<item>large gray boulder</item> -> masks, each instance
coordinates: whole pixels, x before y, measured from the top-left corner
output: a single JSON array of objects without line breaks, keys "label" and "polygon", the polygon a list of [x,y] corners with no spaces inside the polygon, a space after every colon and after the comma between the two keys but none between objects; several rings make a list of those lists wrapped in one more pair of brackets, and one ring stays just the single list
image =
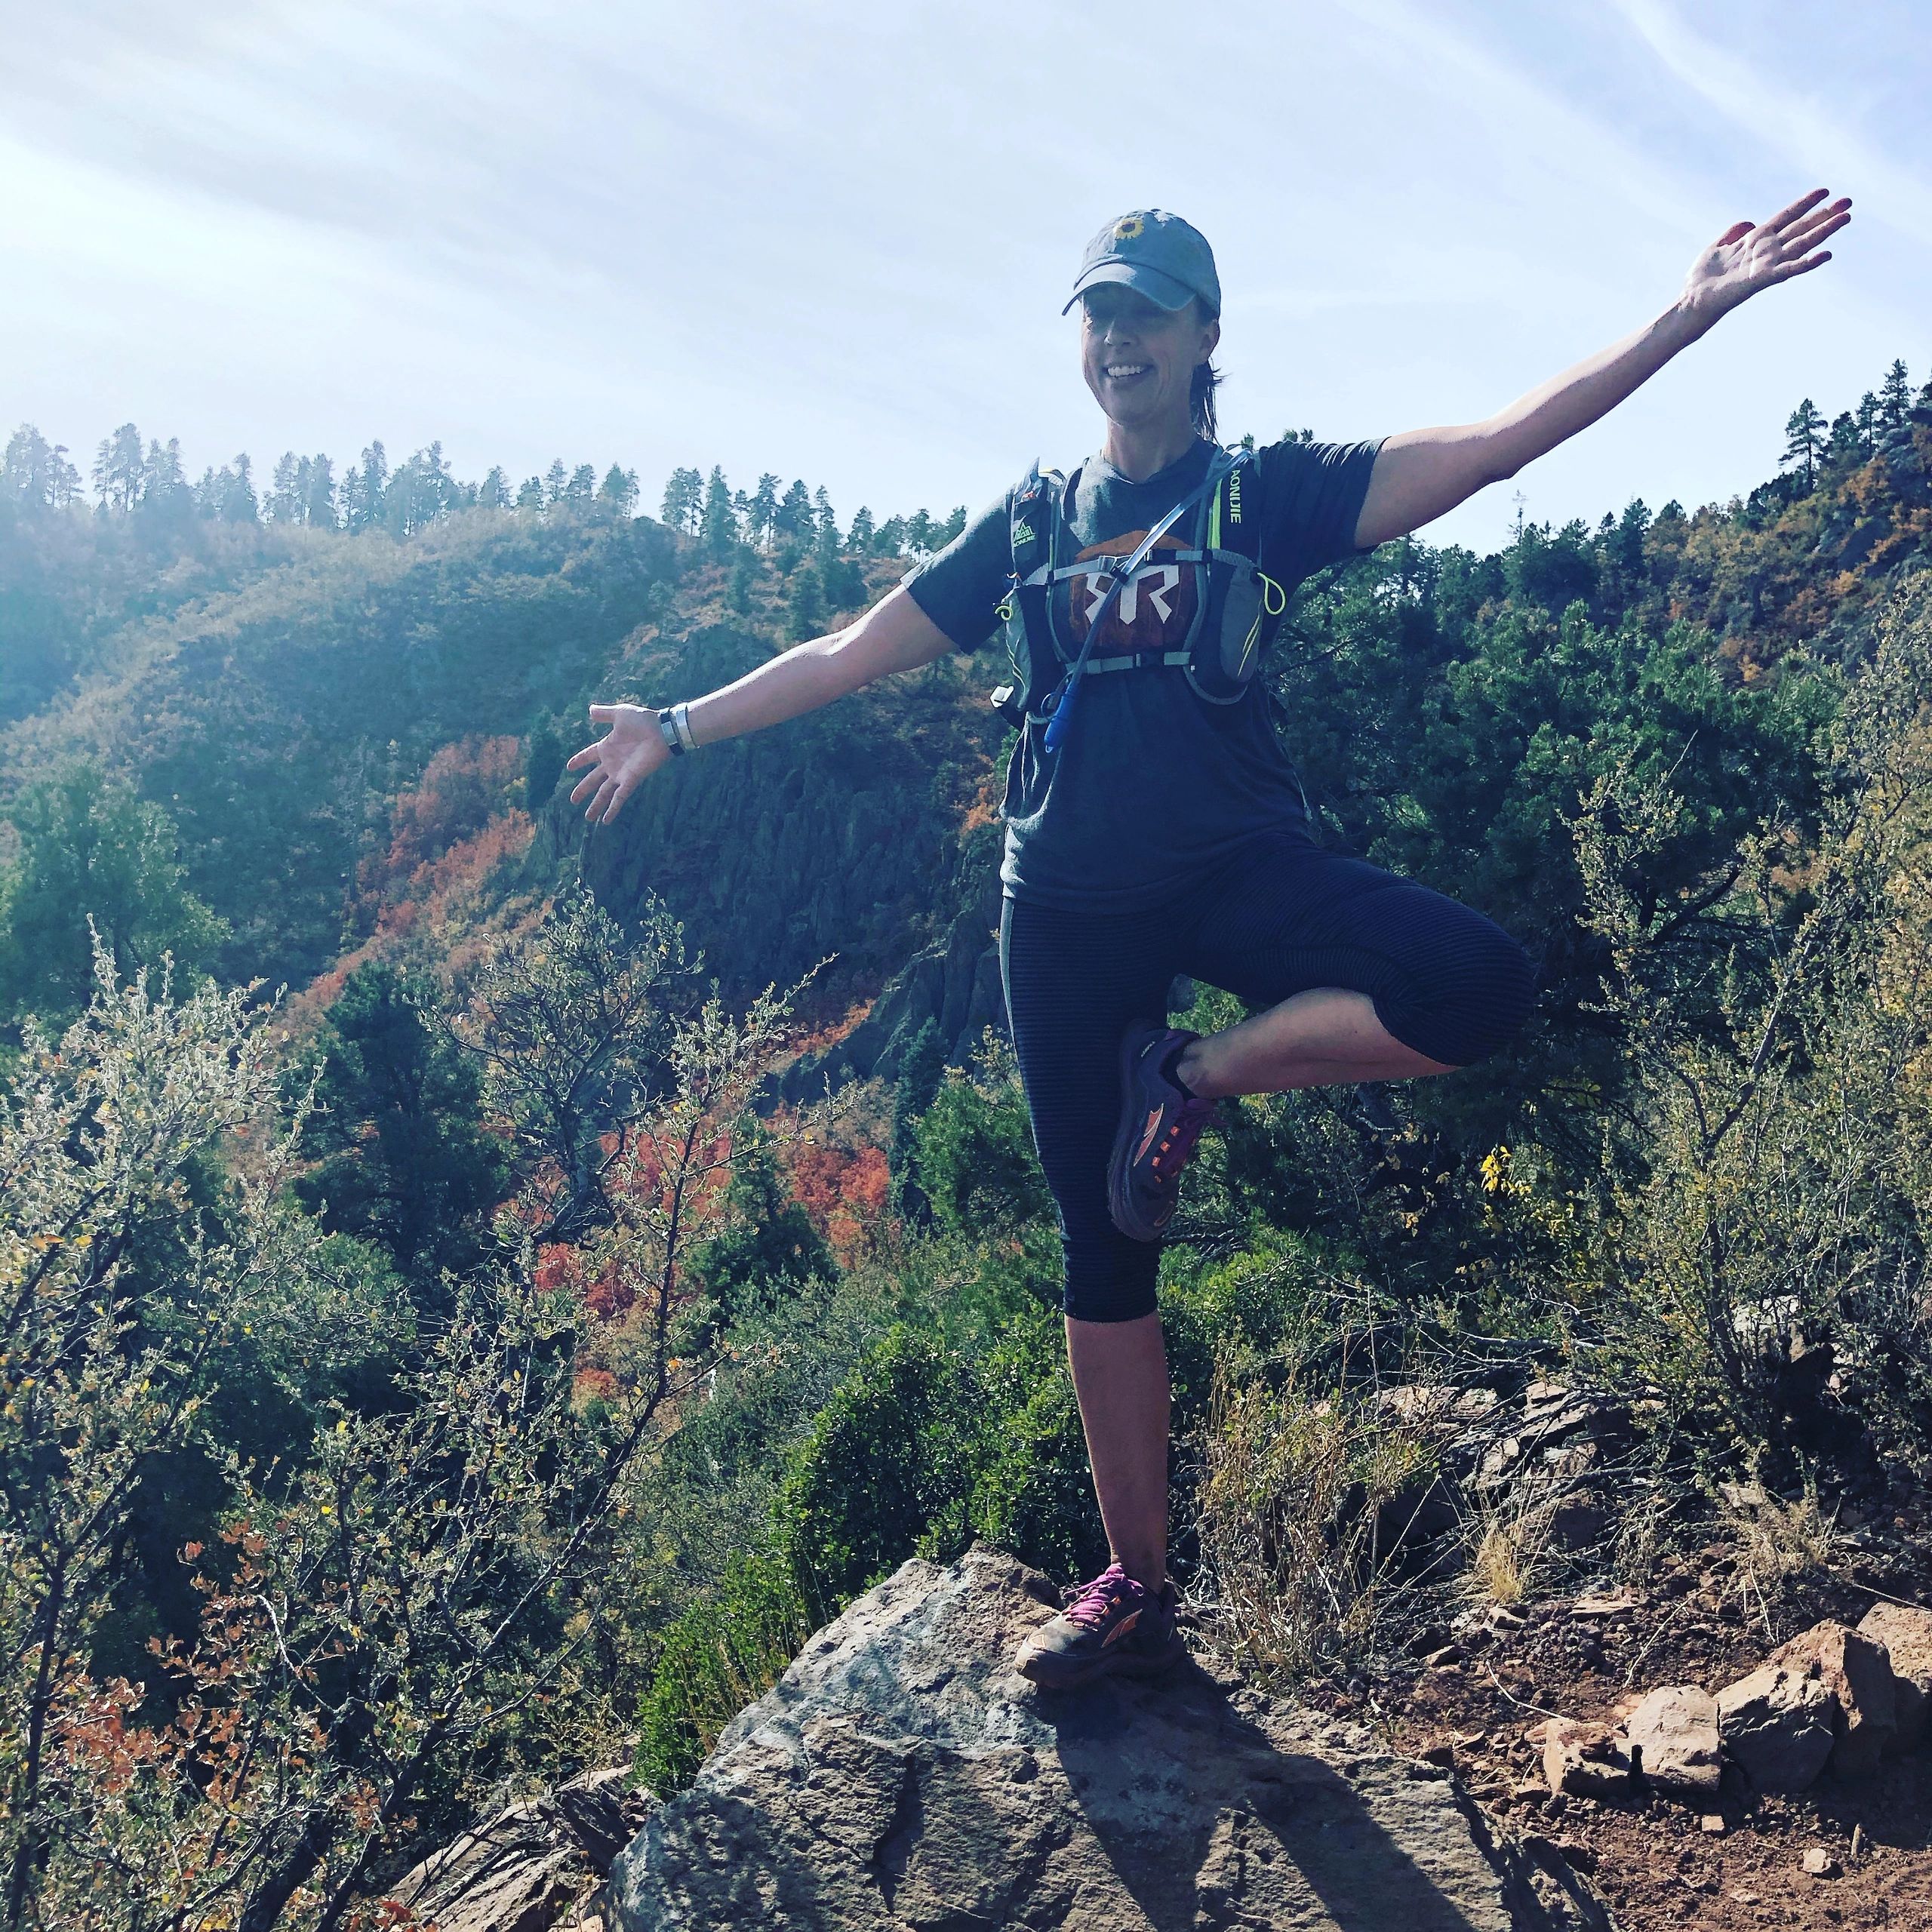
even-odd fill
[{"label": "large gray boulder", "polygon": [[1600,1902],[1547,1846],[1537,1854],[1494,1832],[1450,1775],[1388,1756],[1363,1732],[1229,1687],[1192,1666],[1157,1684],[1110,1681],[1071,1692],[1045,1693],[1016,1676],[1008,1663],[1018,1640],[1058,1604],[1046,1580],[1009,1558],[977,1550],[949,1569],[913,1561],[817,1635],[773,1690],[728,1726],[691,1789],[664,1805],[612,1868],[611,1892],[623,1932],[1546,1932],[1609,1926]]}]

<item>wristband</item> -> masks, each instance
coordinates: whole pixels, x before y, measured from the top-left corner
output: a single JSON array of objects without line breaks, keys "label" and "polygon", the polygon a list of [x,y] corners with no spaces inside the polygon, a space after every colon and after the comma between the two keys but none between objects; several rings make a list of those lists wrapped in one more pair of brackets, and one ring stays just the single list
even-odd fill
[{"label": "wristband", "polygon": [[688,752],[699,749],[689,724],[688,704],[681,703],[670,708],[670,716],[672,726],[683,750]]},{"label": "wristband", "polygon": [[681,755],[686,748],[676,729],[671,710],[667,708],[657,710],[655,716],[669,752],[673,755]]}]

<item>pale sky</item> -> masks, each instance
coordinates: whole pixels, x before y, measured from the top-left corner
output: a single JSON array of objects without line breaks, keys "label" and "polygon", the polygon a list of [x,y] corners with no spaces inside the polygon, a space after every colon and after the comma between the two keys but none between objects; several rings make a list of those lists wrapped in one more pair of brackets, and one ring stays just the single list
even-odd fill
[{"label": "pale sky", "polygon": [[1504,539],[1518,489],[1536,520],[1728,497],[1774,471],[1786,414],[1804,394],[1833,414],[1903,355],[1917,385],[1932,372],[1932,19],[1918,0],[1329,0],[1310,5],[775,5],[361,0],[0,0],[0,433],[31,420],[87,467],[115,424],[179,438],[193,471],[247,449],[264,475],[286,448],[350,461],[376,435],[395,461],[436,438],[460,475],[618,460],[638,469],[651,507],[673,466],[721,464],[740,488],[764,469],[826,485],[841,515],[983,503],[1040,458],[1076,462],[1100,440],[1062,304],[1088,236],[1130,207],[1163,206],[1195,222],[1216,248],[1225,294],[1223,429],[1349,438],[1482,415],[1666,306],[1697,248],[1738,216],[1761,217],[1814,185],[1853,195],[1856,217],[1823,271],[1748,304],[1605,423],[1429,530],[1485,549]]}]

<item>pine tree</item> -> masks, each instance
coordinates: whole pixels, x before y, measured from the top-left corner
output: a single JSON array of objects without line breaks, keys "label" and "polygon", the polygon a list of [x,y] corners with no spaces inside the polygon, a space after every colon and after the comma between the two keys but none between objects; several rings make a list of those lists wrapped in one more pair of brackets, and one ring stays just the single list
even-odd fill
[{"label": "pine tree", "polygon": [[894,1092],[892,1129],[888,1152],[893,1200],[897,1213],[919,1228],[930,1227],[933,1220],[930,1203],[918,1186],[916,1170],[918,1118],[931,1105],[943,1073],[946,1055],[946,1042],[931,1018],[923,1022],[903,1055]]},{"label": "pine tree", "polygon": [[870,555],[875,543],[876,532],[874,520],[868,507],[862,505],[854,514],[847,536],[847,546],[849,550],[860,555]]},{"label": "pine tree", "polygon": [[878,526],[873,543],[874,554],[891,558],[901,555],[906,543],[907,528],[906,519],[895,514]]},{"label": "pine tree", "polygon": [[599,501],[617,515],[628,518],[634,515],[639,494],[639,484],[635,471],[625,469],[614,463],[605,477],[598,492]]},{"label": "pine tree", "polygon": [[232,465],[222,473],[229,479],[223,497],[220,513],[224,521],[255,524],[258,520],[258,502],[252,485],[251,460],[245,451],[234,457]]},{"label": "pine tree", "polygon": [[705,548],[715,556],[728,555],[737,540],[737,530],[731,494],[721,466],[714,466],[705,491],[700,535]]},{"label": "pine tree", "polygon": [[533,475],[526,478],[519,488],[515,500],[515,507],[521,510],[540,510],[544,506],[544,494],[543,480],[539,477]]},{"label": "pine tree", "polygon": [[360,468],[352,467],[345,478],[343,490],[344,522],[351,531],[362,531],[376,526],[383,518],[384,497],[389,485],[389,467],[383,445],[378,438],[363,450]]},{"label": "pine tree", "polygon": [[812,506],[810,493],[801,480],[794,480],[781,499],[774,518],[774,529],[776,538],[802,542],[810,535],[812,521]]},{"label": "pine tree", "polygon": [[492,466],[479,487],[477,501],[479,507],[493,510],[500,510],[508,508],[511,501],[506,473],[500,466]]},{"label": "pine tree", "polygon": [[263,506],[269,521],[278,524],[299,524],[306,518],[307,462],[289,450],[278,460]]},{"label": "pine tree", "polygon": [[801,641],[821,634],[826,615],[822,586],[818,572],[809,564],[796,569],[791,579],[788,601],[788,617],[790,634],[794,641]]},{"label": "pine tree", "polygon": [[1796,469],[1799,472],[1803,488],[1808,493],[1814,486],[1817,462],[1825,443],[1825,420],[1811,399],[1807,397],[1793,412],[1786,425],[1787,442],[1780,460],[1780,469]]},{"label": "pine tree", "polygon": [[559,457],[554,460],[544,476],[543,483],[546,507],[554,506],[564,501],[569,481],[568,472]]},{"label": "pine tree", "polygon": [[695,468],[675,468],[665,485],[660,519],[670,529],[687,534],[694,532],[697,527],[703,497],[703,478]]},{"label": "pine tree", "polygon": [[144,460],[142,440],[135,424],[125,423],[100,443],[92,473],[93,483],[104,507],[123,513],[131,511],[141,498],[144,481]]},{"label": "pine tree", "polygon": [[1862,395],[1854,415],[1854,421],[1859,446],[1862,454],[1868,457],[1875,448],[1878,424],[1878,401],[1872,392],[1867,391]]},{"label": "pine tree", "polygon": [[742,616],[750,614],[754,608],[754,592],[758,572],[757,552],[749,545],[741,545],[738,549],[728,586],[728,601],[732,611]]},{"label": "pine tree", "polygon": [[587,510],[595,500],[597,486],[597,480],[593,465],[586,463],[577,466],[572,472],[565,491],[565,500],[572,509],[578,511]]},{"label": "pine tree", "polygon": [[750,497],[747,539],[763,549],[769,549],[774,541],[777,516],[778,513],[780,478],[768,472],[761,475],[756,488]]},{"label": "pine tree", "polygon": [[1844,411],[1832,419],[1826,443],[1824,460],[1832,470],[1841,472],[1857,466],[1865,454],[1852,413]]},{"label": "pine tree", "polygon": [[442,517],[451,508],[459,487],[449,468],[438,438],[414,457],[423,511],[420,521],[426,522]]},{"label": "pine tree", "polygon": [[337,491],[331,459],[325,454],[318,453],[310,460],[306,492],[306,521],[312,527],[334,529],[337,524]]},{"label": "pine tree", "polygon": [[821,485],[814,493],[813,501],[814,534],[817,550],[822,561],[837,555],[838,551],[839,534],[833,509],[826,488]]},{"label": "pine tree", "polygon": [[921,507],[905,521],[905,543],[915,555],[928,553],[935,547],[933,540],[936,527],[928,511]]},{"label": "pine tree", "polygon": [[78,470],[68,459],[66,445],[50,445],[34,426],[23,423],[14,434],[0,457],[0,485],[9,500],[29,509],[60,509],[73,503],[80,494],[81,480]]},{"label": "pine tree", "polygon": [[1879,423],[1883,429],[1890,429],[1903,426],[1912,401],[1908,368],[1903,359],[1895,359],[1881,383],[1878,403]]},{"label": "pine tree", "polygon": [[143,462],[143,477],[140,506],[144,518],[175,518],[192,512],[192,492],[183,466],[178,439],[171,438],[165,446],[157,440],[151,439]]}]

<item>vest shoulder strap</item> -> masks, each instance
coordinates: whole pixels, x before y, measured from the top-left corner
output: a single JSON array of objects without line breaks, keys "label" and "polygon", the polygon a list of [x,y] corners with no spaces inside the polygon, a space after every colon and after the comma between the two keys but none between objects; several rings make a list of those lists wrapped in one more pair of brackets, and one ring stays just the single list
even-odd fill
[{"label": "vest shoulder strap", "polygon": [[1261,509],[1257,481],[1258,469],[1253,452],[1244,447],[1231,452],[1233,460],[1206,506],[1202,547],[1210,552],[1229,552],[1244,556],[1250,564],[1257,565],[1261,534]]},{"label": "vest shoulder strap", "polygon": [[1058,470],[1041,471],[1036,460],[1012,494],[1011,517],[1011,568],[1015,579],[1023,583],[1051,557],[1054,519],[1059,513],[1066,479]]}]

